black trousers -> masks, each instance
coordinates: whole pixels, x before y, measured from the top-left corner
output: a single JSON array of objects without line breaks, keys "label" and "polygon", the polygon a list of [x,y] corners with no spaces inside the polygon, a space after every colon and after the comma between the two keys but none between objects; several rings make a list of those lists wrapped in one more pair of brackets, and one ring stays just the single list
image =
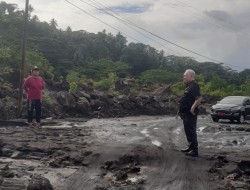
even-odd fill
[{"label": "black trousers", "polygon": [[41,117],[41,100],[28,100],[27,102],[28,118],[28,123],[31,123],[33,120],[33,112],[35,108],[35,110],[36,122],[39,123],[40,123]]},{"label": "black trousers", "polygon": [[193,115],[190,113],[184,113],[186,114],[182,114],[182,116],[184,127],[185,132],[187,140],[189,144],[189,148],[192,150],[198,151],[198,147],[197,134],[196,130],[197,126],[197,115]]}]

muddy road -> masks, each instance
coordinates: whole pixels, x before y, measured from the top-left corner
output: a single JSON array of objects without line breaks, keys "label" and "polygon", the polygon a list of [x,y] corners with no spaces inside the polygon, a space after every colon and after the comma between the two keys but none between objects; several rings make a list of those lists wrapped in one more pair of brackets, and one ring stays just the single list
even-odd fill
[{"label": "muddy road", "polygon": [[[10,186],[13,190],[26,189],[32,175],[36,173],[48,178],[55,190],[107,190],[137,190],[141,189],[150,190],[201,190],[227,189],[226,173],[222,178],[217,172],[209,172],[218,158],[227,158],[225,165],[229,162],[236,163],[242,160],[249,160],[250,156],[250,123],[239,125],[225,122],[217,123],[212,122],[209,116],[199,116],[198,123],[199,157],[195,158],[186,156],[179,150],[187,146],[181,119],[169,116],[140,116],[135,117],[104,119],[92,119],[85,122],[79,120],[58,121],[50,125],[46,121],[41,128],[35,129],[24,126],[0,126],[0,133],[2,152],[0,159],[0,168],[9,167],[9,172],[13,174],[12,177],[3,177],[0,181],[0,189],[7,190]],[[247,189],[248,181],[244,182],[242,189]],[[247,174],[244,179],[248,180]]]}]

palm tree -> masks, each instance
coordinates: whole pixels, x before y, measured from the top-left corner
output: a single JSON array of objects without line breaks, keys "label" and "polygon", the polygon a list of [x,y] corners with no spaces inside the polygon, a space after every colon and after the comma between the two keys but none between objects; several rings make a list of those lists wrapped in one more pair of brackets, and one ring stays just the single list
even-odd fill
[{"label": "palm tree", "polygon": [[49,22],[49,24],[52,29],[56,29],[58,25],[56,20],[54,18],[50,20],[52,21]]},{"label": "palm tree", "polygon": [[39,22],[39,19],[37,15],[34,15],[31,19],[31,21],[36,22],[34,23]]}]

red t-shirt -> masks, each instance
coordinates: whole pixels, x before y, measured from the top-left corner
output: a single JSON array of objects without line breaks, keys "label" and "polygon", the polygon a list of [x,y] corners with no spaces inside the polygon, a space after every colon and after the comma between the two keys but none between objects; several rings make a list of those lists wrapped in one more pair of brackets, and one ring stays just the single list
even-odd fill
[{"label": "red t-shirt", "polygon": [[42,89],[43,91],[45,87],[45,83],[42,77],[38,76],[37,77],[33,76],[29,76],[24,82],[24,83],[23,87],[27,94],[27,99],[32,100],[41,100],[42,98]]}]

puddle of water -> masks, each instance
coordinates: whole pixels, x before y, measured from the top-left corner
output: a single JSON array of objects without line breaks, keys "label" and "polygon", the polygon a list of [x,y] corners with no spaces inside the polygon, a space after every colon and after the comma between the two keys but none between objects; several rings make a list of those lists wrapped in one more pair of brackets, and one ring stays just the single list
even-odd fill
[{"label": "puddle of water", "polygon": [[43,126],[41,127],[43,128],[56,129],[61,129],[68,128],[72,128],[72,126],[67,123],[65,123],[61,125],[45,126],[47,125]]},{"label": "puddle of water", "polygon": [[[131,181],[129,182],[136,183],[138,180],[142,179],[142,176],[137,175],[139,174],[133,173],[128,173],[127,176],[128,174],[128,179],[127,177],[126,182]],[[122,181],[120,182],[116,181],[114,177],[114,174],[110,172],[108,172],[104,177],[104,179],[108,181],[112,181],[116,183],[122,183]]]},{"label": "puddle of water", "polygon": [[152,144],[153,144],[159,147],[163,144],[159,141],[155,140],[154,141],[153,139]]},{"label": "puddle of water", "polygon": [[110,172],[108,172],[104,177],[104,179],[108,181],[112,181],[113,179],[113,174]]},{"label": "puddle of water", "polygon": [[134,178],[129,178],[129,180],[133,183],[135,183],[139,180],[138,177],[132,177]]},{"label": "puddle of water", "polygon": [[160,125],[156,123],[156,124],[149,125],[149,128],[154,127],[158,125]]},{"label": "puddle of water", "polygon": [[197,132],[201,134],[203,134],[203,130],[207,127],[206,126],[202,126],[198,128]]},{"label": "puddle of water", "polygon": [[203,135],[204,134],[203,130],[207,128],[207,126],[202,126],[198,128],[197,131],[198,134]]},{"label": "puddle of water", "polygon": [[42,126],[42,128],[53,129],[59,129],[72,128],[72,126],[67,126],[61,125],[63,126]]},{"label": "puddle of water", "polygon": [[181,132],[181,128],[179,127],[172,132],[178,134]]},{"label": "puddle of water", "polygon": [[147,129],[143,129],[145,130],[139,131],[147,137],[149,137],[149,131]]},{"label": "puddle of water", "polygon": [[132,173],[128,173],[128,177],[127,181],[129,181],[133,183],[135,183],[139,180],[143,178],[140,176],[137,175],[139,174]]}]

